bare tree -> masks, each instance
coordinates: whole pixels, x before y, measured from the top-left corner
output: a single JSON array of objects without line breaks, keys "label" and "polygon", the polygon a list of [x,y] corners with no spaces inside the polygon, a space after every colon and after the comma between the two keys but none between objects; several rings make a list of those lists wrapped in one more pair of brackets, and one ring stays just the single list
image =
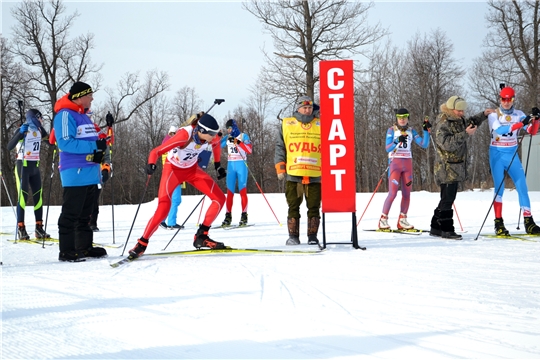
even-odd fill
[{"label": "bare tree", "polygon": [[353,2],[345,0],[328,0],[306,1],[298,0],[260,1],[252,0],[244,3],[243,7],[261,21],[273,38],[275,50],[275,59],[266,53],[267,65],[264,69],[264,79],[265,86],[269,93],[279,98],[295,98],[299,95],[304,94],[314,98],[319,77],[318,72],[315,65],[317,61],[329,59],[341,59],[352,54],[361,54],[363,46],[372,44],[387,34],[379,25],[371,26],[367,25],[367,14],[373,3]]},{"label": "bare tree", "polygon": [[178,126],[185,122],[190,116],[201,111],[203,111],[202,106],[202,102],[197,93],[194,87],[184,86],[176,92],[176,94],[173,100],[173,109],[175,116],[175,121],[176,126]]},{"label": "bare tree", "polygon": [[482,56],[476,60],[473,72],[470,77],[474,87],[481,94],[477,97],[494,105],[498,104],[499,83],[504,83],[515,88],[518,95],[516,105],[525,108],[530,108],[540,104],[540,2],[532,0],[526,1],[498,1],[488,0],[489,9],[486,19],[489,32],[485,40],[486,50]]}]

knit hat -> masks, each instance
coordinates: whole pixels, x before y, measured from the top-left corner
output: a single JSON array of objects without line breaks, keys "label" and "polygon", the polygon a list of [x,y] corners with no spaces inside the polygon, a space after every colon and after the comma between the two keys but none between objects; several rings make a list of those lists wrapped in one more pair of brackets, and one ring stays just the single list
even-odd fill
[{"label": "knit hat", "polygon": [[297,103],[297,109],[298,109],[304,106],[313,106],[313,102],[309,96],[302,96],[298,98]]},{"label": "knit hat", "polygon": [[83,82],[75,82],[70,89],[68,98],[70,99],[68,100],[75,100],[89,94],[93,92],[92,88],[87,84]]},{"label": "knit hat", "polygon": [[177,127],[173,125],[172,125],[169,130],[168,134],[175,133],[177,132]]},{"label": "knit hat", "polygon": [[226,128],[232,128],[232,130],[230,134],[231,136],[236,137],[239,135],[240,135],[240,131],[235,120],[233,119],[229,119],[226,123]]},{"label": "knit hat", "polygon": [[26,115],[26,121],[29,125],[33,125],[37,128],[39,128],[41,124],[38,119],[43,117],[42,116],[41,112],[36,109],[31,109],[26,112],[25,117]]},{"label": "knit hat", "polygon": [[204,134],[216,135],[219,131],[219,126],[215,118],[208,114],[204,114],[198,121],[197,131],[198,131]]},{"label": "knit hat", "polygon": [[452,96],[447,100],[446,105],[446,107],[451,110],[455,110],[462,111],[466,110],[467,106],[467,105],[466,101],[462,98],[458,96]]}]

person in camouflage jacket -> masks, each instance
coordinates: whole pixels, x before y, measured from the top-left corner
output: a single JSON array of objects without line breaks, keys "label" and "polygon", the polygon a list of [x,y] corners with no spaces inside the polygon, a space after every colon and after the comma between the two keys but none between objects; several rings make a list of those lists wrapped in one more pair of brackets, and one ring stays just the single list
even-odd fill
[{"label": "person in camouflage jacket", "polygon": [[453,224],[453,211],[452,206],[457,194],[459,182],[463,182],[467,177],[467,139],[476,132],[478,126],[484,122],[489,114],[496,110],[488,109],[473,116],[465,119],[464,114],[467,104],[465,100],[458,96],[451,96],[440,108],[441,112],[434,127],[434,142],[436,150],[434,169],[435,180],[441,189],[440,194],[441,198],[431,221],[430,235],[457,240],[461,240],[461,235],[456,234]]}]

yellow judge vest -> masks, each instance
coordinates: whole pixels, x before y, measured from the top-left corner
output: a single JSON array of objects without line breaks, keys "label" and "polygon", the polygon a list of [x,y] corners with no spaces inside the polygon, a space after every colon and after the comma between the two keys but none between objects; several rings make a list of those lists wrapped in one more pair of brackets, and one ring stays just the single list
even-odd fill
[{"label": "yellow judge vest", "polygon": [[294,117],[284,118],[282,123],[283,137],[287,152],[286,173],[293,176],[298,176],[321,177],[321,142],[320,119],[315,117],[311,122],[304,124]]}]

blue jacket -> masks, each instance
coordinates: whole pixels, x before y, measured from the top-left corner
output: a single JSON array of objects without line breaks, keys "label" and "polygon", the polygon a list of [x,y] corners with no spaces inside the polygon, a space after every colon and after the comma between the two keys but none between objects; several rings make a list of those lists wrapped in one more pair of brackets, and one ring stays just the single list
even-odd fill
[{"label": "blue jacket", "polygon": [[84,109],[73,103],[65,94],[55,105],[56,116],[54,118],[54,128],[57,142],[60,153],[59,167],[60,175],[63,187],[82,186],[92,185],[100,183],[101,175],[100,164],[91,161],[95,150],[97,150],[96,142],[98,136],[93,123],[85,113]]}]

